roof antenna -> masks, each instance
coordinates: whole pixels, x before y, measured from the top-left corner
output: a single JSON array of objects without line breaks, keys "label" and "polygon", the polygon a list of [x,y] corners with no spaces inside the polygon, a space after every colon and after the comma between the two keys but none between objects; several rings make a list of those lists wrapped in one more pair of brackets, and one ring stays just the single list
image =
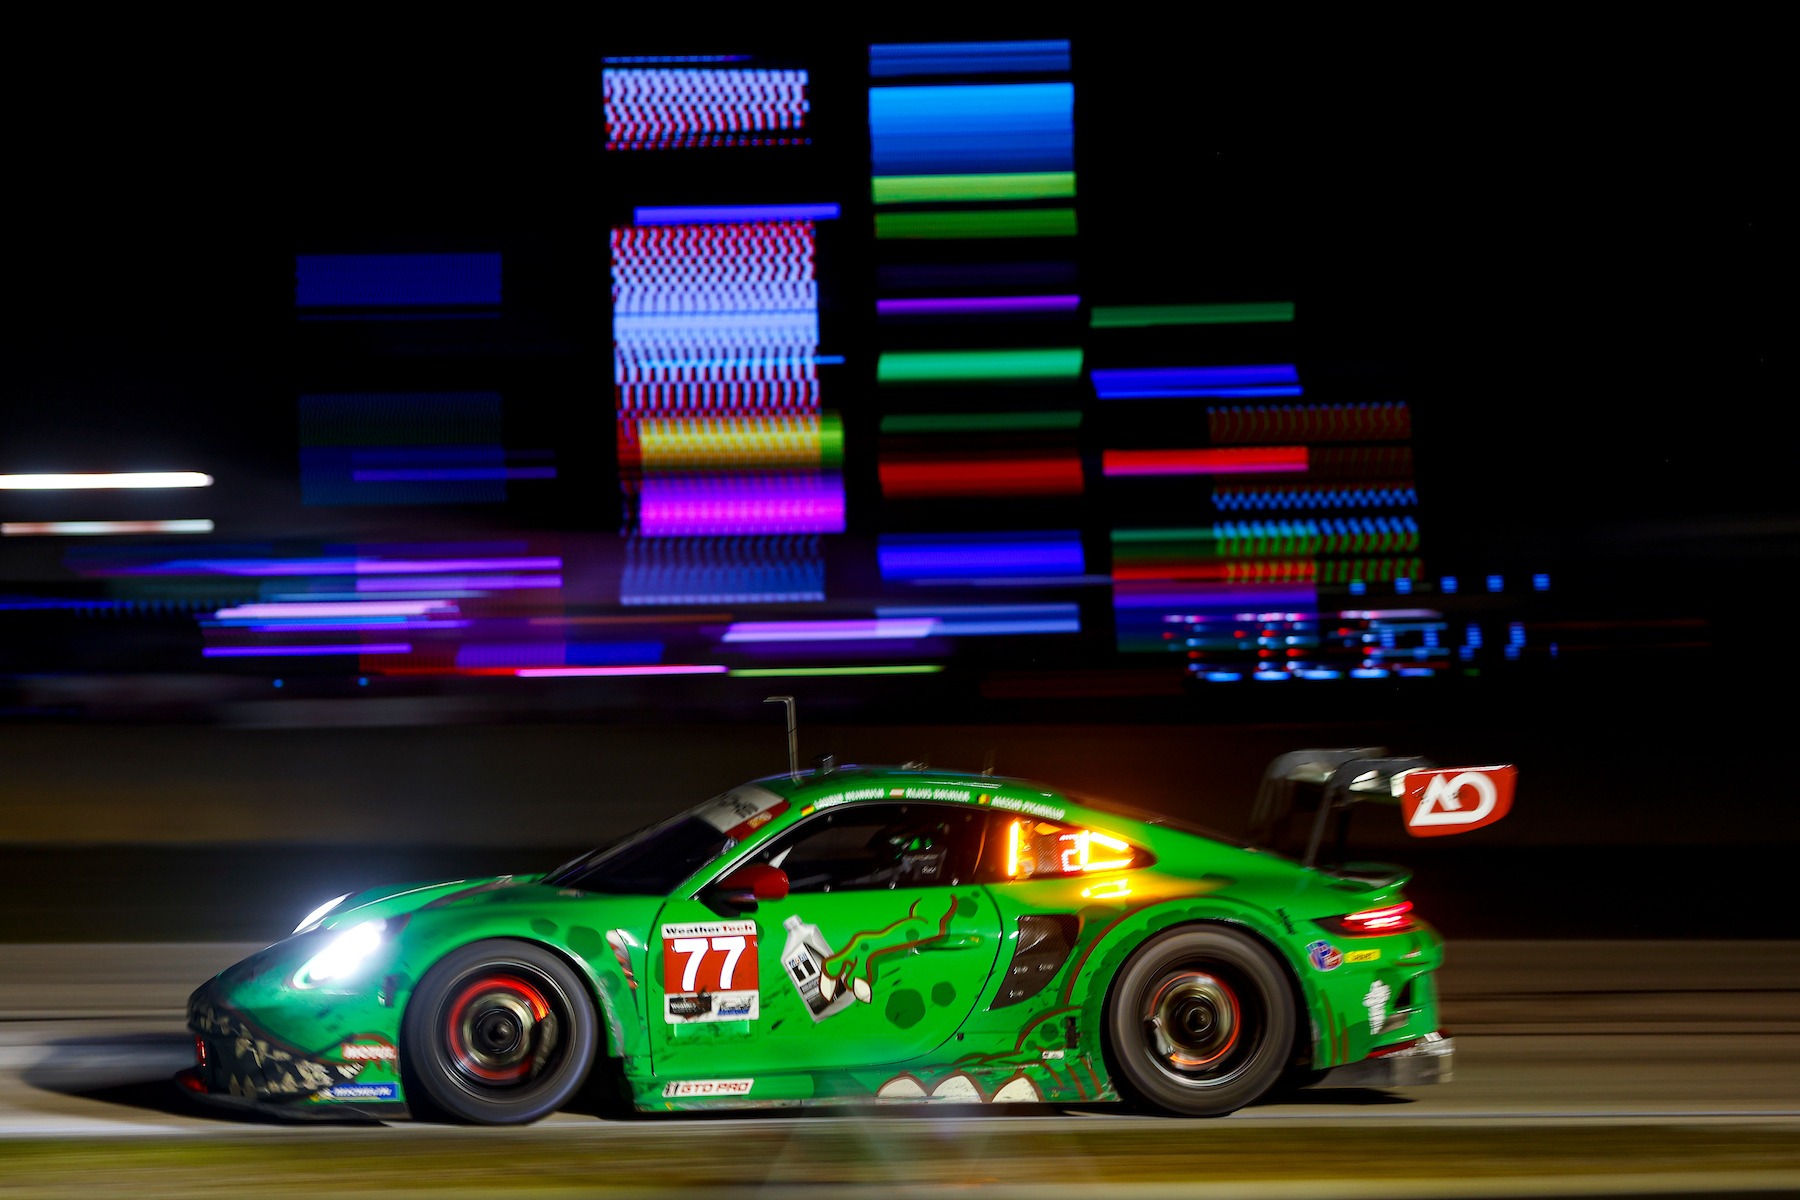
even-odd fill
[{"label": "roof antenna", "polygon": [[990,745],[985,752],[984,765],[982,772],[983,776],[992,776],[994,772],[995,762],[995,750]]},{"label": "roof antenna", "polygon": [[789,771],[792,778],[798,780],[800,774],[798,763],[797,738],[797,725],[795,699],[791,694],[767,697],[763,703],[782,703],[786,709]]}]

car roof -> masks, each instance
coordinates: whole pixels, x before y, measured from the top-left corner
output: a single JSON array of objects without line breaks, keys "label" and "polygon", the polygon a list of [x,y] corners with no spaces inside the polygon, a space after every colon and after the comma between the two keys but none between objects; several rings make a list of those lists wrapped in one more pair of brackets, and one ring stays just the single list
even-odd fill
[{"label": "car roof", "polygon": [[[1252,844],[1239,837],[1196,823],[1106,798],[1056,788],[1033,779],[976,772],[939,770],[915,763],[896,765],[846,764],[829,771],[807,770],[795,774],[783,773],[762,778],[754,782],[788,797],[817,788],[864,779],[903,779],[957,784],[990,790],[1004,788],[1029,792],[1062,805],[1153,826],[1242,848],[1252,848]],[[888,797],[870,796],[855,798],[865,803]],[[905,798],[916,801],[930,798],[913,796]]]}]

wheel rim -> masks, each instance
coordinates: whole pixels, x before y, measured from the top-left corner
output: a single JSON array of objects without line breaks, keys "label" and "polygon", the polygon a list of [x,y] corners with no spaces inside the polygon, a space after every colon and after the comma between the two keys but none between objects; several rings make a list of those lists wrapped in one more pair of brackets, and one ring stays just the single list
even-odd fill
[{"label": "wheel rim", "polygon": [[552,983],[535,972],[508,965],[505,969],[485,969],[452,988],[441,1030],[461,1083],[483,1092],[503,1091],[527,1086],[550,1070],[560,1057],[566,1014],[559,1014],[560,995]]},{"label": "wheel rim", "polygon": [[1244,1043],[1244,1009],[1235,984],[1216,972],[1198,968],[1186,968],[1168,973],[1150,989],[1141,1014],[1145,1043],[1153,1060],[1162,1071],[1187,1085],[1213,1085],[1231,1076],[1242,1063]]}]

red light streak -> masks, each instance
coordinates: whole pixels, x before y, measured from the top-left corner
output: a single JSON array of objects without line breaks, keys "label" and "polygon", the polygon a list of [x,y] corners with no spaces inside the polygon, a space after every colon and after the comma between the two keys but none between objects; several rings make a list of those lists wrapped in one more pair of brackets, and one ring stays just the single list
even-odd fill
[{"label": "red light streak", "polygon": [[1275,447],[1235,447],[1167,450],[1161,449],[1110,449],[1103,452],[1103,472],[1110,477],[1306,472],[1309,463],[1308,448],[1303,446],[1279,446]]}]

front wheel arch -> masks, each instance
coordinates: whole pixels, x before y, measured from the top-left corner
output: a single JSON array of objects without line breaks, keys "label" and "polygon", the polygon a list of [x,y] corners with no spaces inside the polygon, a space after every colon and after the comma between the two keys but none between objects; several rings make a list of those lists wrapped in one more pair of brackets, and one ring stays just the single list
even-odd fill
[{"label": "front wheel arch", "polygon": [[[478,939],[452,947],[430,964],[409,993],[401,1017],[399,1039],[402,1052],[399,1065],[409,1104],[415,1117],[447,1119],[471,1123],[514,1124],[536,1120],[561,1106],[582,1090],[597,1063],[606,1057],[608,1040],[600,1002],[589,974],[565,953],[537,939],[499,936]],[[554,988],[558,999],[568,1000],[569,1040],[564,1061],[557,1064],[557,1074],[571,1086],[554,1089],[559,1095],[552,1104],[512,1103],[500,1096],[500,1103],[483,1111],[483,1103],[455,1095],[437,1075],[445,1073],[444,1050],[426,1027],[440,1017],[449,990],[494,962],[522,969],[521,974],[537,973]],[[435,1076],[427,1083],[426,1072]]]}]

